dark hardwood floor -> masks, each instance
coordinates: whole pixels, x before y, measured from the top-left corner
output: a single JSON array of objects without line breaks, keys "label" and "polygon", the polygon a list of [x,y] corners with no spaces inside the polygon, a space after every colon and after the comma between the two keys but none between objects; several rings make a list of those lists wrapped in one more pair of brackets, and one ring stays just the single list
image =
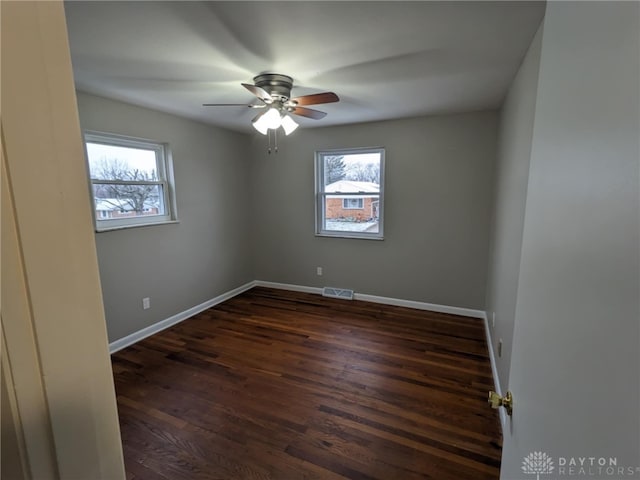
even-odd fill
[{"label": "dark hardwood floor", "polygon": [[483,323],[476,319],[363,302],[328,299],[317,295],[256,288],[112,355],[127,478],[135,480],[226,479],[410,479],[466,480],[499,479],[501,436],[497,413],[486,406],[486,394],[493,386]]}]

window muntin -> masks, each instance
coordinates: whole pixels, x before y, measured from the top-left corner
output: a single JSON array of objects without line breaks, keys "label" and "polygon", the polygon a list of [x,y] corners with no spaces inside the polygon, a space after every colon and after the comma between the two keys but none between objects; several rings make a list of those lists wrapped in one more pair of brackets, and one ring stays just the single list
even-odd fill
[{"label": "window muntin", "polygon": [[170,171],[167,145],[161,143],[102,133],[86,132],[84,138],[90,177],[96,227],[97,231],[170,222],[175,220],[172,205],[172,190],[168,175]]},{"label": "window muntin", "polygon": [[316,234],[322,236],[330,236],[375,239],[383,239],[383,208],[384,148],[361,148],[357,149],[322,151],[316,152]]}]

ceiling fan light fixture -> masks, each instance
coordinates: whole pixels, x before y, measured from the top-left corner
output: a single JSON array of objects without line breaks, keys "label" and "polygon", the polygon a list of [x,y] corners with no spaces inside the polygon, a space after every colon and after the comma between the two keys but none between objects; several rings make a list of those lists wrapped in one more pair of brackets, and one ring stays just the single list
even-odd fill
[{"label": "ceiling fan light fixture", "polygon": [[261,120],[263,120],[269,129],[278,129],[281,125],[281,116],[279,111],[275,108],[271,108],[262,116]]},{"label": "ceiling fan light fixture", "polygon": [[281,125],[283,128],[286,135],[288,135],[298,128],[299,124],[292,119],[290,115],[284,115],[281,120]]},{"label": "ceiling fan light fixture", "polygon": [[263,119],[263,115],[257,120],[252,122],[253,127],[259,132],[264,135],[266,135],[268,131],[268,127],[262,119]]},{"label": "ceiling fan light fixture", "polygon": [[270,108],[256,120],[252,123],[255,129],[266,136],[268,129],[276,129],[281,125],[281,120],[279,111],[275,108]]},{"label": "ceiling fan light fixture", "polygon": [[262,115],[255,120],[252,124],[256,130],[265,135],[268,133],[268,130],[276,130],[282,125],[287,135],[295,130],[299,125],[287,115],[281,116],[280,109],[273,107],[271,107]]}]

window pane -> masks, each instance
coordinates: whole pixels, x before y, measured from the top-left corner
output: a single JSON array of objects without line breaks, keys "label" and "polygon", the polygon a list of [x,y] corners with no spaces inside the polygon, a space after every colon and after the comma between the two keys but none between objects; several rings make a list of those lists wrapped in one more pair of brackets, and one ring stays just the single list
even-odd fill
[{"label": "window pane", "polygon": [[155,181],[159,179],[157,168],[156,150],[110,145],[86,142],[91,178],[99,180],[151,181]]},{"label": "window pane", "polygon": [[325,192],[329,193],[342,192],[374,192],[379,193],[381,156],[379,152],[364,153],[337,155],[324,155],[323,160],[324,181],[323,184]]},{"label": "window pane", "polygon": [[162,185],[112,184],[93,184],[95,202],[96,218],[99,220],[106,220],[141,217],[142,216],[165,215],[165,207],[163,201],[163,189]]},{"label": "window pane", "polygon": [[[371,195],[360,198],[347,197],[343,197],[336,195],[327,195],[325,198],[325,205],[324,230],[335,231],[378,233],[379,213],[378,209],[379,203],[379,195]],[[361,206],[358,207],[349,207],[345,208],[345,203],[348,205],[352,204]]]}]

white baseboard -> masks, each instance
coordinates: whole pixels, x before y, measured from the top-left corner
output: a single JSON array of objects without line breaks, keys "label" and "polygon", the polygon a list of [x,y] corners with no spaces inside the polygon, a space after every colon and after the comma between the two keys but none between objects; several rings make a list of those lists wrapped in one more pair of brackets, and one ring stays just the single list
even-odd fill
[{"label": "white baseboard", "polygon": [[109,350],[111,354],[116,352],[154,334],[166,329],[191,317],[203,311],[240,294],[254,287],[256,282],[252,281],[239,287],[224,293],[216,297],[147,327],[115,341],[109,344]]},{"label": "white baseboard", "polygon": [[[355,293],[353,299],[364,301],[389,305],[405,307],[442,313],[446,313],[482,319],[486,317],[483,311],[464,308],[407,300],[365,294]],[[256,280],[254,285],[270,288],[287,290],[318,294],[322,294],[322,287],[313,287]]]},{"label": "white baseboard", "polygon": [[355,293],[353,299],[389,305],[405,307],[422,310],[426,310],[440,313],[444,313],[477,318],[483,318],[483,311],[470,309],[430,303],[392,298],[372,295]]},{"label": "white baseboard", "polygon": [[[488,317],[484,311],[483,313],[483,317],[489,353],[491,367],[494,380],[494,386],[496,393],[502,396],[503,395],[498,374],[493,345],[493,343],[489,326]],[[500,407],[499,413],[501,424],[503,432],[505,431],[507,422],[505,409]]]},{"label": "white baseboard", "polygon": [[254,280],[254,285],[257,286],[277,289],[294,291],[307,293],[322,294],[322,288],[318,287],[302,286],[298,285],[281,283],[258,280]]}]

